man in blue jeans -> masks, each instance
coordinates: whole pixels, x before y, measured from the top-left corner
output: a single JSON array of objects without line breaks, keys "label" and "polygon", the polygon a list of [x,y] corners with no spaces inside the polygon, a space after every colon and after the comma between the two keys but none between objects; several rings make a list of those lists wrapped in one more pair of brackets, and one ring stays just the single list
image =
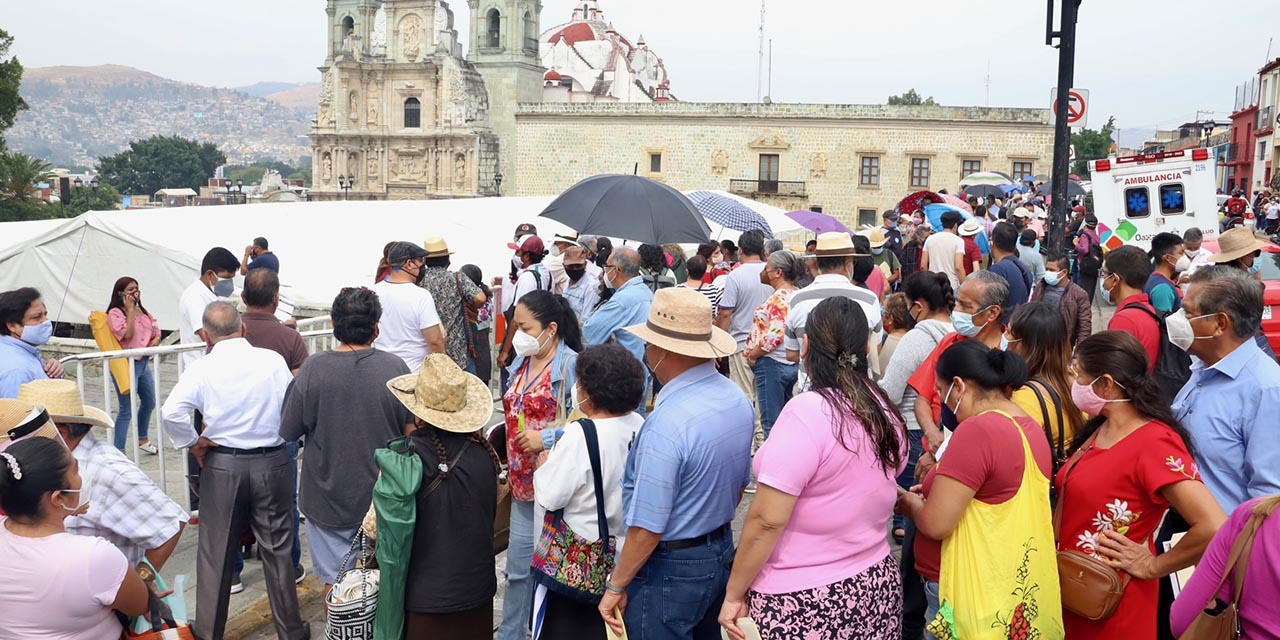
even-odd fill
[{"label": "man in blue jeans", "polygon": [[749,481],[755,413],[745,394],[733,382],[718,373],[714,360],[734,353],[738,344],[728,333],[712,325],[711,302],[697,290],[670,287],[656,292],[647,322],[624,329],[645,341],[645,363],[663,386],[629,456],[622,482],[627,542],[606,585],[606,591],[599,608],[606,623],[618,633],[625,627],[632,640],[715,640],[721,636],[717,618],[730,573],[735,550],[730,526],[744,489]]}]

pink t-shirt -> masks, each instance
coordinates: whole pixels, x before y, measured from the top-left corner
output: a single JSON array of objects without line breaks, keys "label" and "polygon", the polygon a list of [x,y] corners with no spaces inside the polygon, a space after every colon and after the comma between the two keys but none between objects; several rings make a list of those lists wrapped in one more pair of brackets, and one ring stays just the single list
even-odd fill
[{"label": "pink t-shirt", "polygon": [[908,442],[902,438],[903,461],[894,472],[886,473],[874,456],[875,445],[855,416],[845,428],[844,446],[837,439],[837,421],[833,418],[834,412],[818,392],[807,392],[787,402],[766,442],[755,457],[754,468],[758,482],[798,498],[791,516],[773,552],[752,586],[753,591],[771,594],[789,593],[829,585],[855,576],[890,554],[886,532],[897,498],[896,476],[905,468]]},{"label": "pink t-shirt", "polygon": [[127,331],[127,314],[119,308],[113,308],[108,311],[108,324],[113,334],[120,342],[123,349],[143,348],[148,346],[154,337],[160,335],[158,323],[154,317],[148,313],[139,313],[135,316],[134,325],[134,332],[131,338],[126,341],[124,337]]},{"label": "pink t-shirt", "polygon": [[119,638],[122,628],[111,608],[128,570],[128,563],[123,553],[102,538],[78,536],[66,533],[40,538],[29,538],[16,535],[7,529],[7,518],[0,517],[0,576],[0,639],[39,638],[46,640],[98,640]]}]

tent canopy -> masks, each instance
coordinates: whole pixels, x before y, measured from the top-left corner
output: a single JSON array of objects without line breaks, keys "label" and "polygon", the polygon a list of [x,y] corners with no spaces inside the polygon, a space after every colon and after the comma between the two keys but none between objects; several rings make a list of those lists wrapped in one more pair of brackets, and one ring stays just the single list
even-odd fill
[{"label": "tent canopy", "polygon": [[[289,203],[88,212],[72,220],[0,223],[0,292],[30,285],[40,290],[53,321],[85,324],[90,311],[106,309],[115,279],[128,274],[139,281],[143,303],[165,329],[177,329],[177,304],[182,291],[196,279],[201,259],[210,248],[221,245],[239,257],[256,236],[265,237],[281,263],[282,296],[299,305],[327,307],[341,287],[373,285],[375,270],[386,244],[397,239],[422,244],[428,236],[443,236],[453,252],[452,268],[475,263],[489,280],[509,272],[511,252],[507,246],[518,223],[533,222],[544,240],[569,229],[538,214],[552,201],[552,196],[416,201]],[[795,226],[779,209],[751,201],[745,201],[767,218],[775,230],[794,231]],[[727,229],[719,238],[736,238],[738,233]]]}]

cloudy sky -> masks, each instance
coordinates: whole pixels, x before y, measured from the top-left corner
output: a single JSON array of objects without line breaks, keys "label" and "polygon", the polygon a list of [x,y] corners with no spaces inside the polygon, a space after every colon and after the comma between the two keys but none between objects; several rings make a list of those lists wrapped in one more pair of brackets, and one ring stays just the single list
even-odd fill
[{"label": "cloudy sky", "polygon": [[[1057,54],[1044,44],[1045,3],[1032,0],[769,0],[765,35],[773,41],[772,92],[775,102],[876,103],[912,87],[943,104],[1045,107],[1056,76]],[[15,52],[27,66],[124,64],[177,80],[221,86],[241,86],[261,81],[315,82],[324,56],[326,20],[323,0],[223,0],[217,3],[189,0],[98,0],[60,4],[56,12],[37,2],[8,2],[0,26],[16,37]],[[1087,0],[1082,4],[1075,86],[1091,90],[1090,125],[1096,129],[1112,114],[1121,128],[1169,127],[1196,118],[1199,109],[1224,120],[1233,108],[1234,90],[1266,62],[1270,38],[1280,34],[1273,12],[1275,0]],[[756,94],[759,6],[756,0],[600,0],[608,20],[633,40],[640,34],[666,62],[677,97],[690,101],[754,101]],[[543,30],[568,20],[572,0],[544,0]],[[460,30],[466,31],[466,2],[453,0]],[[1280,57],[1280,43],[1271,46],[1271,58]]]}]

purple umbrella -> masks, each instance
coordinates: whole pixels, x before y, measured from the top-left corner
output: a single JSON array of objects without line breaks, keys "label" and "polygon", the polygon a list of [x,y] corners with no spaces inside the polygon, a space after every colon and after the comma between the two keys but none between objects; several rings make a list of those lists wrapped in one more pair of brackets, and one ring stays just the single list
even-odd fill
[{"label": "purple umbrella", "polygon": [[785,215],[805,228],[818,234],[829,232],[836,232],[853,233],[850,229],[837,219],[830,215],[819,212],[804,210],[791,211]]}]

